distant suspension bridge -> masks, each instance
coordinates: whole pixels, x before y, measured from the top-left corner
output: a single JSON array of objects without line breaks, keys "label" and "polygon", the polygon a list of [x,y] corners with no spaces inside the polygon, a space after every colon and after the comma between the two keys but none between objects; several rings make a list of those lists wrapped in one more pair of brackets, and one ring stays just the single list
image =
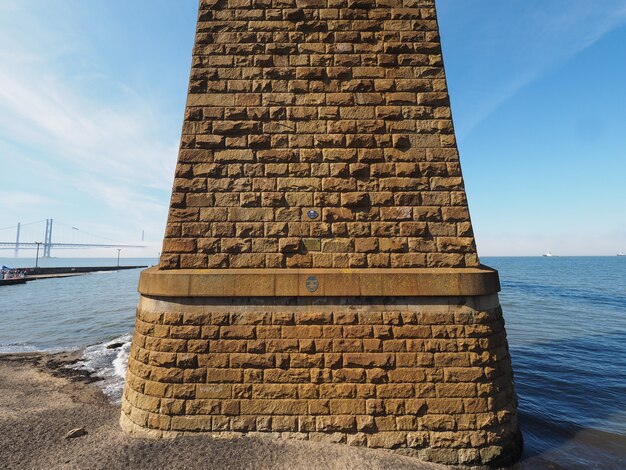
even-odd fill
[{"label": "distant suspension bridge", "polygon": [[[15,257],[18,257],[20,250],[43,249],[42,256],[49,259],[53,249],[108,248],[144,248],[144,245],[138,245],[126,244],[84,231],[76,227],[51,219],[47,219],[24,224],[20,223],[14,226],[0,228],[0,240],[7,240],[13,234],[15,241],[0,241],[0,250],[14,250]],[[53,226],[55,239],[65,240],[61,242],[53,241]]]}]

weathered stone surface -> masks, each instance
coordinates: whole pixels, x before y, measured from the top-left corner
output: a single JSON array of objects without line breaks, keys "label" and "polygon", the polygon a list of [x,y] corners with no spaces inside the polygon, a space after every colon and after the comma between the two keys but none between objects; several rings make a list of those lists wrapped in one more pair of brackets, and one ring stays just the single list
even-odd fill
[{"label": "weathered stone surface", "polygon": [[[258,5],[213,2],[201,3],[179,162],[161,261],[161,269],[191,268],[420,267],[476,267],[478,262],[455,144],[433,0],[379,4],[371,0],[354,0],[343,6],[317,1],[289,2],[270,0]],[[246,238],[245,246],[227,242],[210,245],[197,243],[199,228],[188,230],[192,223],[204,225],[202,237]],[[301,253],[304,239],[313,236],[336,241],[316,255]],[[305,216],[311,208],[323,215],[328,227],[321,236],[313,234],[317,221]],[[385,234],[375,230],[375,224],[407,222],[400,233]],[[264,237],[277,232],[280,226],[282,244],[263,243]],[[264,230],[248,230],[246,222],[265,222]],[[422,208],[431,206],[437,214],[431,218],[424,217]],[[344,222],[360,222],[360,231],[350,230]],[[414,237],[422,242],[404,239],[384,241],[392,237]],[[382,257],[377,251],[404,254]],[[251,209],[247,214],[236,209]]]},{"label": "weathered stone surface", "polygon": [[[298,438],[342,442],[389,449],[424,450],[420,457],[441,462],[491,463],[515,458],[519,451],[512,375],[497,295],[462,297],[400,297],[394,298],[344,297],[340,303],[330,298],[266,297],[206,298],[183,304],[180,298],[141,297],[123,401],[123,419],[135,424],[134,434],[197,432],[249,432],[300,433]],[[497,377],[497,387],[488,384]]]},{"label": "weathered stone surface", "polygon": [[497,273],[479,266],[453,127],[439,37],[434,0],[349,0],[343,3],[320,0],[201,1],[186,112],[160,266],[141,273],[139,305],[122,404],[122,427],[133,435],[159,438],[200,432],[229,437],[255,433],[390,449],[441,463],[502,466],[515,460],[521,451],[511,368],[499,301]]}]

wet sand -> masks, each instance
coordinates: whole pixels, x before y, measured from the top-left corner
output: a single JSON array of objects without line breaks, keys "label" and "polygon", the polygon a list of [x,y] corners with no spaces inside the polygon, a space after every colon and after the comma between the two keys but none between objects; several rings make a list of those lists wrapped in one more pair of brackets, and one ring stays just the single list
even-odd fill
[{"label": "wet sand", "polygon": [[[385,451],[303,441],[283,441],[265,438],[215,439],[207,437],[197,437],[163,441],[132,439],[122,433],[118,425],[119,407],[110,403],[101,391],[91,383],[97,380],[82,372],[63,367],[79,358],[79,353],[67,354],[28,354],[0,355],[0,468],[15,469],[145,469],[284,470],[441,470],[449,467],[422,462]],[[84,427],[88,435],[71,439],[64,438],[69,430]]]}]

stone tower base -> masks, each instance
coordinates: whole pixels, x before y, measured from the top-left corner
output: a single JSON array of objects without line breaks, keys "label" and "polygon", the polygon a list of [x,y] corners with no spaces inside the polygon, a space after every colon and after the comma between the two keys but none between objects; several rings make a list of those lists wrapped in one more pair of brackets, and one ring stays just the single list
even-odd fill
[{"label": "stone tower base", "polygon": [[[385,277],[375,271],[266,272],[162,271],[151,269],[142,274],[139,305],[122,406],[122,427],[132,435],[157,438],[200,433],[233,435],[267,433],[275,437],[320,440],[394,450],[426,460],[451,464],[503,465],[516,459],[521,451],[511,367],[499,298],[497,272],[486,269],[425,269],[385,271]],[[171,292],[187,292],[186,296],[170,297]],[[440,295],[444,291],[457,295]]]}]

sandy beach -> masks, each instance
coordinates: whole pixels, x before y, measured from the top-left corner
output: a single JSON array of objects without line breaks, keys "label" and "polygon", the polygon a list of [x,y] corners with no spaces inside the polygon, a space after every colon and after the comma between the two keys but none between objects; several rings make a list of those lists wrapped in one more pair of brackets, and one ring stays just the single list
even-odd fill
[{"label": "sandy beach", "polygon": [[[79,353],[63,354],[17,354],[0,356],[0,467],[10,469],[155,469],[159,468],[178,469],[275,470],[349,469],[386,470],[432,470],[448,468],[383,451],[338,445],[299,441],[282,441],[265,438],[213,439],[206,437],[183,438],[172,441],[157,441],[132,439],[122,433],[118,425],[119,407],[110,403],[88,374],[68,369],[63,366],[79,358]],[[83,427],[88,435],[70,439],[65,437],[69,430]]]}]

